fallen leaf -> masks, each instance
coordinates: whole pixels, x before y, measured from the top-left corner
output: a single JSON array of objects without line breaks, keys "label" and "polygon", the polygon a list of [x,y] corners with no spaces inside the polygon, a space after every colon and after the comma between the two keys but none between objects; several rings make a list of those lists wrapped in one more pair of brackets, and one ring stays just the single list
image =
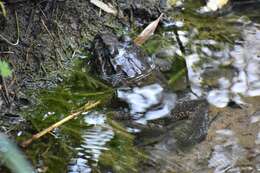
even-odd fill
[{"label": "fallen leaf", "polygon": [[163,15],[163,12],[157,19],[149,24],[139,35],[135,38],[134,43],[139,46],[143,44],[146,40],[152,36],[157,27],[159,22],[161,19]]},{"label": "fallen leaf", "polygon": [[97,0],[90,0],[90,2],[104,11],[110,14],[112,14],[116,16],[117,14],[117,10],[116,10],[112,7],[108,5],[101,1]]}]

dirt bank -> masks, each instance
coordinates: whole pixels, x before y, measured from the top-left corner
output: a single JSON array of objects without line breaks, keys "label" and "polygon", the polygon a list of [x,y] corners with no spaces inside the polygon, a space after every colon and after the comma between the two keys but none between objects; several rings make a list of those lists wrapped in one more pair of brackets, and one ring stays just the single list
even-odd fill
[{"label": "dirt bank", "polygon": [[0,14],[0,32],[1,36],[0,43],[0,59],[8,63],[12,70],[12,77],[6,78],[1,78],[0,83],[0,117],[18,117],[17,112],[21,106],[30,106],[32,102],[25,93],[29,89],[36,89],[53,87],[62,80],[62,73],[72,65],[72,62],[76,57],[77,52],[87,46],[88,41],[92,39],[94,35],[98,32],[110,30],[115,30],[122,27],[117,18],[113,16],[100,11],[99,9],[88,1],[58,0],[45,0],[41,1],[25,0],[14,0],[4,3],[7,13],[6,17]]}]

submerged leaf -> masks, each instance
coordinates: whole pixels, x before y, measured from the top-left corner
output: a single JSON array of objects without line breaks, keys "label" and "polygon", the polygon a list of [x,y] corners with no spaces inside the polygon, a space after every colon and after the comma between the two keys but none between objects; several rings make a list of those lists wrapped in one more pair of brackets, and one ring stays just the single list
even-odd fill
[{"label": "submerged leaf", "polygon": [[141,45],[149,38],[152,36],[158,25],[163,15],[163,12],[157,19],[149,24],[137,37],[138,38],[135,38],[134,42],[135,44],[140,46]]}]

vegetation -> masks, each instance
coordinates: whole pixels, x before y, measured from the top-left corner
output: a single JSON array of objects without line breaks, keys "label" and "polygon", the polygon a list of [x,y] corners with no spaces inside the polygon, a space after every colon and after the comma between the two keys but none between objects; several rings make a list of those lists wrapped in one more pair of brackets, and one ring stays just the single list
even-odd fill
[{"label": "vegetation", "polygon": [[4,61],[1,61],[0,59],[0,75],[5,78],[6,77],[10,77],[12,73],[8,64]]}]

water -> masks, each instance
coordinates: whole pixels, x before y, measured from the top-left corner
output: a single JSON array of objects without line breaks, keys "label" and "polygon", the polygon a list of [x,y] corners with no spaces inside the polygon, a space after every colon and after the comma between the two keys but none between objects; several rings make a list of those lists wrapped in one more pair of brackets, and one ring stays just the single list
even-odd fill
[{"label": "water", "polygon": [[[218,107],[226,107],[231,100],[237,102],[238,104],[242,103],[241,95],[246,97],[259,96],[260,92],[259,88],[260,84],[259,82],[260,74],[258,69],[260,69],[259,47],[260,43],[260,29],[258,25],[254,24],[250,24],[249,26],[242,26],[242,36],[241,40],[236,40],[235,45],[231,48],[224,47],[224,50],[219,51],[215,51],[207,47],[200,47],[202,53],[194,52],[190,55],[188,55],[186,60],[189,74],[189,78],[191,79],[191,86],[194,92],[195,92],[199,95],[207,95],[207,98],[210,103]],[[201,59],[210,55],[211,60],[198,66],[197,65]],[[226,74],[221,71],[227,70]],[[226,66],[226,69],[220,68]],[[194,50],[197,50],[195,46]],[[202,40],[197,40],[198,42]],[[201,41],[204,42],[205,40]]]},{"label": "water", "polygon": [[[209,167],[214,168],[214,172],[217,173],[222,173],[226,172],[231,169],[235,169],[234,168],[238,160],[244,157],[245,153],[244,149],[238,144],[238,139],[234,137],[234,135],[232,131],[228,129],[222,129],[216,131],[217,135],[216,138],[217,142],[220,141],[225,141],[218,145],[215,145],[213,150],[214,150],[211,157],[209,161]],[[240,171],[235,171],[238,172]]]},{"label": "water", "polygon": [[[224,39],[216,39],[206,38],[201,38],[203,33],[203,26],[200,28],[193,27],[179,32],[179,36],[186,50],[185,58],[192,91],[198,96],[205,97],[212,106],[210,110],[210,116],[213,120],[215,114],[217,118],[212,123],[209,130],[207,139],[192,149],[187,152],[176,153],[175,150],[159,151],[154,148],[155,152],[152,152],[152,157],[164,157],[169,163],[164,163],[164,169],[158,172],[165,172],[172,170],[179,172],[212,172],[216,173],[251,172],[259,172],[259,157],[260,151],[258,137],[260,129],[258,113],[260,108],[259,104],[260,88],[259,81],[260,75],[259,71],[260,67],[260,58],[259,37],[260,31],[259,24],[254,22],[250,22],[242,17],[237,16],[237,20],[232,19],[232,21],[239,31],[238,37],[236,38],[224,32],[213,30],[217,28],[211,26],[213,34],[220,32]],[[180,49],[175,46],[171,55],[180,55]],[[227,107],[232,101],[240,106],[236,108]],[[177,37],[170,31],[166,31],[165,36]],[[162,150],[166,146],[156,146]]]},{"label": "water", "polygon": [[[259,103],[260,75],[259,71],[260,67],[260,39],[259,41],[260,29],[259,24],[251,21],[242,16],[236,16],[236,20],[227,16],[227,24],[237,28],[236,32],[230,34],[220,31],[211,23],[212,34],[216,34],[217,39],[211,38],[202,38],[201,34],[206,34],[203,28],[196,28],[196,27],[186,29],[184,24],[178,33],[179,38],[185,48],[185,58],[192,91],[198,96],[206,98],[211,105],[210,117],[213,121],[209,130],[207,139],[190,150],[186,151],[176,152],[177,139],[169,134],[167,138],[162,138],[160,143],[152,145],[148,148],[149,154],[152,160],[164,168],[152,167],[143,172],[166,172],[170,171],[183,172],[212,172],[216,173],[251,172],[259,172],[259,153],[260,155],[259,136],[260,126],[258,114],[260,108]],[[160,97],[159,93],[163,90],[159,87],[146,86],[147,88],[138,88],[119,91],[119,97],[128,102],[130,106],[131,113],[136,119],[145,124],[149,118],[147,115],[147,107],[156,103],[155,96]],[[163,57],[184,56],[184,54],[179,46],[175,44],[159,50],[158,55]],[[166,31],[163,35],[167,39],[176,40],[176,35],[171,31]],[[151,99],[147,101],[143,95],[138,92],[149,88],[151,93],[148,92]],[[237,108],[227,107],[231,103],[235,103]],[[167,110],[162,112],[167,114]],[[159,117],[152,116],[154,119]],[[251,99],[252,96],[257,99]],[[157,112],[156,115],[161,116]]]},{"label": "water", "polygon": [[161,118],[170,114],[171,110],[174,108],[176,100],[176,94],[172,93],[169,93],[165,92],[163,88],[158,84],[151,84],[153,85],[148,85],[143,87],[125,88],[119,88],[117,92],[118,97],[128,103],[130,107],[130,113],[133,119],[135,119],[137,123],[145,124],[148,122],[147,121],[156,119]]},{"label": "water", "polygon": [[83,113],[85,117],[84,116],[85,123],[92,125],[94,126],[87,130],[83,130],[81,135],[82,135],[83,140],[80,146],[76,148],[77,153],[75,157],[71,159],[71,160],[68,166],[68,173],[88,173],[92,172],[91,166],[96,166],[99,160],[99,158],[103,151],[108,149],[105,145],[114,137],[114,133],[111,127],[106,123],[106,119],[105,115],[98,112],[91,112],[89,113]]}]

